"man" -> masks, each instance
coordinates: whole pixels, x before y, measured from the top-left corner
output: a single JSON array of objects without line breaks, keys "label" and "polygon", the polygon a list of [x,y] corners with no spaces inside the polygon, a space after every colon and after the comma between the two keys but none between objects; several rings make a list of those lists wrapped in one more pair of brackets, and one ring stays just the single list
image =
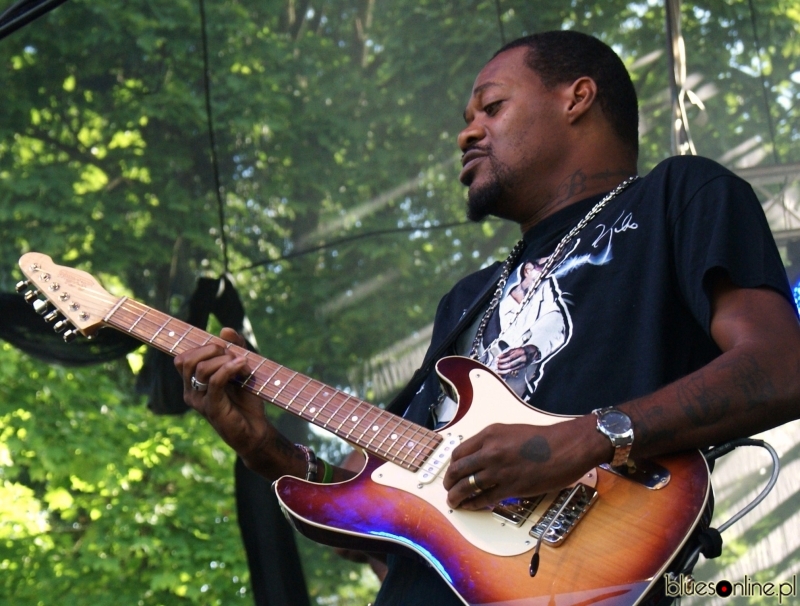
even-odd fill
[{"label": "man", "polygon": [[[428,358],[455,352],[479,358],[492,343],[486,343],[487,327],[497,320],[499,302],[509,295],[508,279],[524,262],[546,258],[542,278],[558,273],[559,295],[568,302],[571,327],[528,399],[537,408],[580,417],[547,427],[494,423],[456,448],[444,479],[449,506],[477,511],[509,497],[540,494],[566,486],[597,465],[709,446],[758,432],[796,418],[800,394],[800,330],[781,262],[757,200],[744,182],[712,162],[696,158],[673,158],[637,181],[637,115],[635,93],[623,65],[610,48],[591,37],[573,32],[550,32],[517,40],[500,50],[477,76],[464,116],[467,124],[457,140],[464,154],[461,181],[469,187],[468,215],[477,221],[489,214],[519,223],[524,241],[502,267],[492,266],[462,280],[440,302]],[[181,354],[175,361],[186,383],[185,401],[205,416],[250,467],[269,478],[307,475],[307,453],[282,438],[265,420],[262,402],[227,385],[237,374],[247,372],[246,362],[212,345]],[[460,604],[434,571],[409,558],[392,558],[377,604]],[[418,423],[430,423],[430,411],[449,415],[428,362],[392,407]],[[625,414],[633,434],[632,441],[607,426],[607,406]],[[521,313],[503,322],[533,322],[516,330],[536,330],[536,313]],[[535,302],[535,293],[549,284],[547,279],[532,283],[520,309]],[[205,392],[190,389],[192,378],[209,386]],[[351,476],[347,471],[335,469],[335,481]],[[223,339],[237,340],[233,331],[222,331]]]}]

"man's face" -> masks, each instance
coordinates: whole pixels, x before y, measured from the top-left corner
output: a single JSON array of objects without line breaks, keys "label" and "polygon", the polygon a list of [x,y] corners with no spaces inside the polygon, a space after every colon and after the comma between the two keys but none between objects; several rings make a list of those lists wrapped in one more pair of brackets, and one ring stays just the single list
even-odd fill
[{"label": "man's face", "polygon": [[463,115],[467,124],[457,139],[463,153],[460,180],[469,187],[468,216],[471,220],[479,220],[490,214],[523,222],[533,200],[537,199],[539,181],[553,166],[558,157],[563,137],[559,133],[560,123],[558,119],[558,87],[552,91],[545,88],[538,76],[523,61],[528,48],[515,48],[500,54],[487,64],[476,78],[471,97]]}]

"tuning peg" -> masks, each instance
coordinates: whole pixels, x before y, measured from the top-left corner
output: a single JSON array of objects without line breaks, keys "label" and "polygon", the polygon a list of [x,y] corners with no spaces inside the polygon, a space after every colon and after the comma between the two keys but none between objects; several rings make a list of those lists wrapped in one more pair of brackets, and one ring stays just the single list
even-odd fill
[{"label": "tuning peg", "polygon": [[54,321],[58,318],[59,314],[60,313],[56,310],[51,311],[51,312],[44,316],[44,320],[49,323]]},{"label": "tuning peg", "polygon": [[22,280],[16,284],[16,292],[21,294],[23,291],[27,289],[30,284],[30,280]]},{"label": "tuning peg", "polygon": [[49,311],[50,305],[48,301],[38,299],[33,302],[33,308],[39,315],[43,315]]},{"label": "tuning peg", "polygon": [[79,331],[72,329],[73,330],[69,330],[63,334],[63,337],[64,341],[68,343],[72,341],[79,335]]},{"label": "tuning peg", "polygon": [[35,290],[33,289],[28,291],[24,294],[24,298],[27,303],[33,303],[33,301],[37,299],[39,293]]},{"label": "tuning peg", "polygon": [[70,323],[66,320],[61,320],[57,322],[56,322],[54,326],[54,328],[55,332],[60,333],[70,327]]}]

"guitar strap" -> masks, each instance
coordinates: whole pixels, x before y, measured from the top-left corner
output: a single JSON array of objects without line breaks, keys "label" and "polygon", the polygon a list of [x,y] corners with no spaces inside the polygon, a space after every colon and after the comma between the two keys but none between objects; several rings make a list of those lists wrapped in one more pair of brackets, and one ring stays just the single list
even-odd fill
[{"label": "guitar strap", "polygon": [[459,320],[446,336],[435,349],[429,349],[421,365],[414,373],[412,377],[406,385],[392,400],[387,406],[386,410],[400,416],[404,414],[409,404],[431,372],[436,362],[443,357],[452,353],[452,348],[458,338],[475,320],[477,316],[488,304],[492,296],[503,269],[503,264],[499,264],[491,279],[487,281],[470,305],[466,307]]}]

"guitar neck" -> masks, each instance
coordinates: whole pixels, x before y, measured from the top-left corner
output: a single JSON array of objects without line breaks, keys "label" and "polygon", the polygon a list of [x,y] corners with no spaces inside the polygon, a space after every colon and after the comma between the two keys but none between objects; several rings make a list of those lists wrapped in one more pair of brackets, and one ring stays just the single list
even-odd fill
[{"label": "guitar neck", "polygon": [[122,297],[104,318],[104,323],[160,350],[172,356],[208,344],[217,344],[248,360],[249,374],[236,382],[240,387],[381,458],[413,471],[419,469],[441,441],[441,437],[434,432],[383,410],[352,395],[296,372],[141,303]]}]

